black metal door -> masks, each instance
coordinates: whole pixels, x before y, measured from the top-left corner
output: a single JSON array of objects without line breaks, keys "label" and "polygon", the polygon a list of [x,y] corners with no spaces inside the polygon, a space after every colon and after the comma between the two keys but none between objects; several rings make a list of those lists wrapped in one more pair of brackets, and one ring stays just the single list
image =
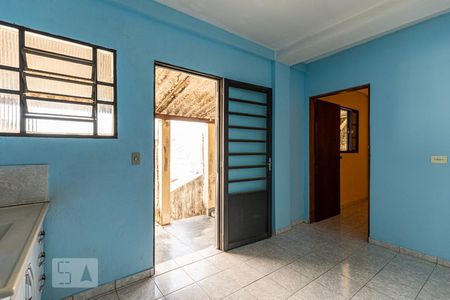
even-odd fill
[{"label": "black metal door", "polygon": [[271,155],[272,145],[271,141],[272,131],[272,92],[270,88],[224,79],[223,84],[223,94],[221,122],[221,132],[223,138],[221,142],[221,190],[222,194],[221,209],[221,250],[227,250],[260,240],[271,236],[271,216],[272,212],[271,189],[272,166]]}]

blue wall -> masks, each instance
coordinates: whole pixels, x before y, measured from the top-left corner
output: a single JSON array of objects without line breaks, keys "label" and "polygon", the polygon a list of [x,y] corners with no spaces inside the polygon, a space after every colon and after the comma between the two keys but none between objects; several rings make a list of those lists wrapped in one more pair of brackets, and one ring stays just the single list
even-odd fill
[{"label": "blue wall", "polygon": [[[153,61],[158,60],[224,77],[274,88],[274,220],[274,230],[284,229],[294,222],[308,218],[308,163],[308,96],[368,83],[371,83],[371,135],[372,157],[371,184],[371,237],[450,259],[450,207],[449,170],[447,165],[430,165],[430,155],[449,154],[450,146],[450,83],[450,15],[445,15],[307,65],[306,70],[289,67],[273,61],[274,52],[148,0],[109,1],[3,0],[0,15],[2,20],[116,49],[118,57],[118,112],[119,136],[118,140],[25,138],[0,138],[0,165],[49,163],[51,208],[45,224],[48,235],[46,246],[49,261],[54,257],[99,257],[101,284],[150,268],[152,264],[152,203]],[[48,282],[45,291],[47,298],[53,299],[73,294],[76,290],[52,289]],[[130,166],[130,154],[133,150],[142,152],[141,166]]]},{"label": "blue wall", "polygon": [[275,101],[273,107],[273,131],[274,135],[273,142],[273,180],[274,184],[273,189],[274,209],[273,214],[273,222],[275,230],[283,230],[290,226],[290,179],[290,143],[289,139],[290,127],[290,67],[275,61],[274,66],[274,73],[273,80],[274,90],[273,92]]},{"label": "blue wall", "polygon": [[[371,127],[370,131],[371,143],[371,206],[370,215],[371,237],[377,239],[450,260],[450,190],[449,186],[450,170],[448,165],[434,165],[430,163],[430,155],[450,155],[450,13],[307,65],[307,96],[371,83],[371,102],[370,107]],[[304,117],[299,134],[305,135],[308,131],[308,119]],[[307,176],[299,182],[307,184]],[[308,164],[308,157],[304,156],[304,163]]]},{"label": "blue wall", "polygon": [[273,86],[274,86],[273,124],[274,128],[273,133],[274,137],[273,142],[273,157],[274,161],[273,168],[273,197],[275,200],[273,204],[274,209],[273,214],[273,225],[275,232],[281,232],[290,229],[291,225],[303,221],[307,218],[304,212],[304,202],[306,190],[304,184],[299,182],[304,178],[302,175],[306,167],[303,162],[303,156],[308,154],[302,150],[302,141],[303,135],[297,130],[301,125],[301,121],[304,116],[305,78],[305,70],[301,68],[291,67],[278,62],[274,62]]},{"label": "blue wall", "polygon": [[[0,20],[6,21],[116,49],[118,65],[118,140],[0,137],[0,165],[17,164],[49,164],[49,191],[52,204],[45,225],[47,233],[46,248],[48,261],[46,273],[50,275],[51,259],[55,257],[99,257],[99,282],[105,283],[152,267],[152,248],[153,204],[152,200],[153,62],[157,60],[236,80],[272,87],[274,82],[274,64],[272,51],[176,12],[151,1],[126,1],[144,10],[139,13],[124,9],[119,2],[80,0],[76,1],[42,0],[2,0],[0,12]],[[52,289],[50,276],[45,289],[45,299],[56,299],[78,291],[68,289]],[[141,166],[130,166],[130,153],[134,151],[141,151]],[[284,115],[276,115],[274,122],[277,132],[287,130],[289,124],[278,120]],[[159,18],[190,28],[193,32],[157,20]],[[280,136],[281,150],[289,144],[288,136]],[[284,104],[289,102],[289,90],[282,92]]]},{"label": "blue wall", "polygon": [[304,158],[309,156],[309,152],[308,148],[304,146],[309,137],[307,132],[299,131],[303,124],[303,120],[307,120],[309,116],[308,106],[304,104],[305,92],[305,69],[297,69],[293,67],[290,74],[290,150],[290,193],[291,205],[290,209],[291,213],[290,220],[291,224],[306,220],[310,217],[306,213],[304,198],[307,199],[307,183],[302,181],[307,178],[308,170]]}]

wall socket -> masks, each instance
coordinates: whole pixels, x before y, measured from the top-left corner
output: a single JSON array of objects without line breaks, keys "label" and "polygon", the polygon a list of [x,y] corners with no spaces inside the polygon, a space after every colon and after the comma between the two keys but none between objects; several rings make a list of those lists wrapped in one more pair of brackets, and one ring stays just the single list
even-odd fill
[{"label": "wall socket", "polygon": [[140,152],[132,152],[131,155],[131,164],[134,165],[140,165]]},{"label": "wall socket", "polygon": [[448,164],[448,156],[431,156],[431,163],[434,164]]}]

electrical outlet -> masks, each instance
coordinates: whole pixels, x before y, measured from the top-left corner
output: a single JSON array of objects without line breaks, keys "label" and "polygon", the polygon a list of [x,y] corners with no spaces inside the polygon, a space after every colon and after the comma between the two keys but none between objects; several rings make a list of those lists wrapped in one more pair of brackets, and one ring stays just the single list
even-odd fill
[{"label": "electrical outlet", "polygon": [[131,157],[131,161],[132,165],[140,165],[140,152],[132,152]]},{"label": "electrical outlet", "polygon": [[448,156],[431,156],[431,163],[434,164],[447,164],[448,162]]}]

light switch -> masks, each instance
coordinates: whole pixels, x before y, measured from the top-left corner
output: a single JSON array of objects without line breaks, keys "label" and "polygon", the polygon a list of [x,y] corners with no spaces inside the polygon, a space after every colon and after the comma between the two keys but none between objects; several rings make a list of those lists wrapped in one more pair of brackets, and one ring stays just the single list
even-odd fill
[{"label": "light switch", "polygon": [[132,165],[140,165],[140,152],[132,152],[131,157],[131,161]]},{"label": "light switch", "polygon": [[431,156],[431,163],[434,164],[447,164],[448,162],[448,156]]}]

